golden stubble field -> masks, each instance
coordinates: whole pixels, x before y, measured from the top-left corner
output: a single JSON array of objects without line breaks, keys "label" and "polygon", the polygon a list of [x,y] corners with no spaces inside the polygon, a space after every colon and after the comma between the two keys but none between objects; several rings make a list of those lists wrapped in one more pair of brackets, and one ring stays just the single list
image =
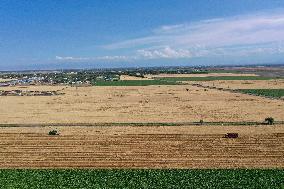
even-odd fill
[{"label": "golden stubble field", "polygon": [[12,79],[6,79],[0,78],[0,82],[8,82],[14,80]]},{"label": "golden stubble field", "polygon": [[274,80],[249,80],[245,81],[241,80],[227,80],[207,81],[187,81],[183,83],[188,83],[192,84],[197,83],[195,84],[200,84],[204,86],[214,86],[218,88],[218,87],[226,89],[284,89],[284,79],[278,79]]},{"label": "golden stubble field", "polygon": [[150,75],[145,75],[145,77],[150,79],[154,78],[171,77],[214,77],[231,76],[259,76],[255,74],[247,74],[239,73],[241,74],[235,73],[209,73],[207,74],[166,74]]},{"label": "golden stubble field", "polygon": [[[0,96],[0,118],[2,125],[0,129],[0,168],[162,168],[253,168],[284,168],[284,125],[279,124],[272,126],[265,125],[257,126],[166,126],[129,126],[128,122],[187,122],[203,120],[208,121],[263,121],[267,116],[272,116],[277,120],[284,120],[284,101],[275,100],[212,89],[204,89],[189,85],[170,86],[120,87],[87,87],[53,86],[4,87],[0,90],[15,90],[60,91],[66,95],[54,96]],[[76,126],[76,123],[103,123],[124,122],[126,125],[116,126]],[[232,139],[224,138],[225,134],[230,132],[238,133],[240,138]],[[4,123],[27,124],[27,127],[5,127]],[[49,136],[48,132],[54,129],[60,132],[58,136]],[[40,127],[44,124],[61,123],[66,126],[52,126]],[[38,126],[29,126],[30,123]],[[249,81],[256,85],[255,81]],[[237,84],[233,81],[232,86]],[[262,85],[271,85],[266,83]]]},{"label": "golden stubble field", "polygon": [[[284,129],[283,125],[271,126],[188,126],[147,127],[130,127],[126,125],[118,127],[60,127],[56,128],[61,134],[57,136],[48,136],[48,131],[55,128],[49,127],[28,127],[0,128],[0,168],[133,168],[234,168],[284,168]],[[233,139],[223,138],[227,132],[239,132],[239,138]]]},{"label": "golden stubble field", "polygon": [[121,75],[120,78],[120,80],[154,80],[146,77],[145,78],[132,76],[126,75]]},{"label": "golden stubble field", "polygon": [[211,89],[205,89],[186,85],[173,86],[117,87],[82,87],[58,86],[44,86],[16,87],[0,88],[0,90],[10,90],[14,89],[29,90],[58,90],[65,93],[65,95],[57,96],[0,96],[0,119],[2,124],[9,123],[29,124],[30,123],[38,124],[43,123],[75,123],[128,122],[185,122],[198,121],[202,119],[206,121],[262,121],[267,117],[271,116],[278,120],[284,120],[284,101],[278,100],[273,100],[260,97],[251,96],[244,94],[233,93]]}]

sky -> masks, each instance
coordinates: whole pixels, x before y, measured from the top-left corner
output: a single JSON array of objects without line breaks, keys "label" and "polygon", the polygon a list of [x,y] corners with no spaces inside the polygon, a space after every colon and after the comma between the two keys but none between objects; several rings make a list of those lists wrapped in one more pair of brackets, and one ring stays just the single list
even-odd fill
[{"label": "sky", "polygon": [[278,63],[284,63],[284,0],[161,0],[57,0],[0,0],[0,70],[60,69],[69,68],[93,68],[126,67],[171,66],[222,65]]}]

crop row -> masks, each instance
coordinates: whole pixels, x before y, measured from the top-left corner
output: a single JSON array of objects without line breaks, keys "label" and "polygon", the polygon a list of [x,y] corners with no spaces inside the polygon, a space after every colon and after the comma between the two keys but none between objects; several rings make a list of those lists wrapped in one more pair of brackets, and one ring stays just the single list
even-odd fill
[{"label": "crop row", "polygon": [[273,170],[250,170],[240,169],[233,170],[227,169],[229,170],[0,170],[0,186],[3,188],[12,188],[47,189],[51,188],[62,189],[68,189],[83,188],[87,189],[92,188],[283,188],[284,184],[283,180],[284,176],[284,171],[279,169]]},{"label": "crop row", "polygon": [[273,134],[253,135],[249,136],[243,135],[235,139],[224,138],[224,134],[131,134],[109,135],[105,134],[97,135],[64,135],[50,136],[46,134],[30,134],[1,133],[0,138],[0,167],[4,168],[31,167],[62,167],[79,167],[84,168],[89,167],[128,168],[132,167],[141,168],[157,168],[172,167],[189,168],[198,167],[202,168],[256,167],[283,167],[284,159],[284,148],[283,143],[284,138],[280,135]]}]

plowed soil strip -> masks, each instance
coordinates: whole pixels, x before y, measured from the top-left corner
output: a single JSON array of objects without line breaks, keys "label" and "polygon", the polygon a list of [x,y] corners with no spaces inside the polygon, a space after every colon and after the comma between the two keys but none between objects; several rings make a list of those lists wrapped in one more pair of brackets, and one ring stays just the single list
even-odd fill
[{"label": "plowed soil strip", "polygon": [[48,136],[45,130],[40,131],[35,128],[30,128],[28,133],[27,128],[15,130],[15,128],[7,129],[0,129],[0,168],[284,168],[284,138],[281,133],[284,133],[283,126],[272,127],[266,130],[261,127],[245,127],[243,131],[239,134],[239,138],[233,139],[224,138],[224,134],[233,127],[223,127],[211,134],[204,132],[202,126],[197,127],[187,130],[174,126],[167,129],[164,127],[147,128],[123,127],[109,128],[106,133],[105,128],[96,128],[96,130],[87,127],[77,128],[81,131],[77,133],[72,131],[73,126],[69,131],[63,129],[59,136]]}]

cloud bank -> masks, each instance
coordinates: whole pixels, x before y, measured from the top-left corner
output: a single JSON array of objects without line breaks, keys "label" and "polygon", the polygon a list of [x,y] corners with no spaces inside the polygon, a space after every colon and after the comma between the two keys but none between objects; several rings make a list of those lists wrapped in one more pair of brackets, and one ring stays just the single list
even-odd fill
[{"label": "cloud bank", "polygon": [[58,56],[55,59],[63,61],[96,61],[100,60],[117,61],[123,61],[153,59],[188,59],[196,57],[232,56],[251,56],[261,54],[273,55],[274,54],[284,54],[284,10],[278,10],[276,11],[269,11],[265,12],[226,18],[220,18],[208,20],[203,20],[198,22],[161,26],[153,30],[150,35],[133,39],[129,39],[115,43],[105,45],[102,47],[105,51],[118,52],[127,50],[129,53],[125,56],[109,56],[89,58],[62,57]]},{"label": "cloud bank", "polygon": [[101,60],[110,61],[114,61],[129,60],[129,57],[127,56],[108,56],[92,57],[81,57],[65,56],[56,56],[55,59],[61,61],[69,61],[73,62],[80,61],[97,61]]}]

